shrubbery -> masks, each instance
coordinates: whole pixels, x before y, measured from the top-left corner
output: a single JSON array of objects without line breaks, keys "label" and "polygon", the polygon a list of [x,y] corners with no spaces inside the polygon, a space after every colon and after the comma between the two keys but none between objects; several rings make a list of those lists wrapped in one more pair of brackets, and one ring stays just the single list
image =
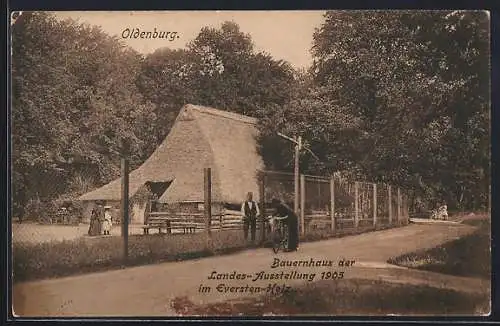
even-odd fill
[{"label": "shrubbery", "polygon": [[45,202],[37,199],[29,200],[25,208],[23,220],[31,220],[38,221],[42,222],[49,221],[51,216],[57,212],[57,208],[55,204],[51,201]]},{"label": "shrubbery", "polygon": [[479,228],[471,234],[431,249],[418,251],[402,255],[389,260],[389,263],[407,267],[454,275],[474,277],[481,277],[487,279],[491,279],[491,253],[490,249],[491,241],[491,229],[490,224],[491,220],[487,218],[466,220],[462,223],[473,225]]},{"label": "shrubbery", "polygon": [[489,311],[489,297],[481,294],[460,292],[444,288],[436,288],[424,285],[400,284],[390,282],[359,279],[345,279],[334,282],[328,281],[320,281],[306,284],[297,288],[297,290],[278,295],[272,294],[205,304],[197,304],[185,297],[176,297],[171,303],[172,308],[179,314],[201,316],[233,316],[237,314],[248,316],[335,315],[374,315],[379,316],[391,314],[408,315],[424,315],[479,314]]}]

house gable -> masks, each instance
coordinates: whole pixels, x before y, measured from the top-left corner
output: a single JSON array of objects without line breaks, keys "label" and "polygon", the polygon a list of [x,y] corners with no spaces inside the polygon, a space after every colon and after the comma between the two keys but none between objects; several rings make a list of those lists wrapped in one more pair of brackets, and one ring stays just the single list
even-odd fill
[{"label": "house gable", "polygon": [[[257,171],[263,168],[262,158],[257,154],[255,119],[229,112],[188,104],[182,108],[173,126],[165,140],[141,166],[130,173],[129,182],[129,193],[131,198],[146,182],[171,182],[164,194],[160,197],[159,201],[164,203],[183,202],[203,202],[204,196],[204,168],[212,168],[212,201],[217,202],[226,202],[233,203],[242,201],[248,191],[252,191],[258,201],[258,194]],[[81,196],[79,200],[120,200],[121,194],[121,179],[119,178],[104,186]]]}]

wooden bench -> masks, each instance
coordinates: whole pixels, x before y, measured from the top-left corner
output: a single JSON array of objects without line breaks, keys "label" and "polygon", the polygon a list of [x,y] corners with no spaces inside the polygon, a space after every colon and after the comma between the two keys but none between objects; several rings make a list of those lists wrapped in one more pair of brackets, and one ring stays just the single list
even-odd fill
[{"label": "wooden bench", "polygon": [[204,222],[200,222],[185,220],[187,221],[171,221],[171,227],[172,229],[176,229],[183,230],[183,234],[190,233],[195,233],[197,229],[198,230],[202,230],[206,228]]},{"label": "wooden bench", "polygon": [[58,212],[52,215],[49,220],[50,224],[59,224],[68,225],[77,224],[79,223],[81,218],[79,218],[73,217],[71,213],[66,211],[67,212]]},{"label": "wooden bench", "polygon": [[164,214],[158,214],[151,214],[148,218],[146,224],[142,226],[145,234],[149,234],[149,229],[158,229],[161,235],[163,229],[167,229],[167,234],[171,234],[173,230],[183,230],[183,234],[190,233],[194,233],[198,229],[204,229],[205,227],[204,222],[200,221],[195,221],[194,218],[188,216],[184,216]]}]

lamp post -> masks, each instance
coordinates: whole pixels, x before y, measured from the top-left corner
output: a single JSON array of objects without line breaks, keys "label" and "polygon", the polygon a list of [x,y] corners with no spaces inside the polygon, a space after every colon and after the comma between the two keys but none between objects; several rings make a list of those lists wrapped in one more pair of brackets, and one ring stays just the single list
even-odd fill
[{"label": "lamp post", "polygon": [[294,138],[289,137],[283,134],[278,132],[277,134],[281,137],[295,144],[294,165],[294,212],[299,215],[299,172],[300,174],[299,165],[299,160],[300,152],[302,148],[302,140],[301,136]]},{"label": "lamp post", "polygon": [[300,201],[299,192],[299,180],[300,174],[299,163],[300,153],[302,149],[304,149],[311,153],[315,159],[319,161],[319,158],[306,146],[304,144],[301,136],[295,137],[294,138],[290,137],[278,132],[277,135],[295,144],[294,171],[294,210],[296,214],[299,214],[299,199]]}]

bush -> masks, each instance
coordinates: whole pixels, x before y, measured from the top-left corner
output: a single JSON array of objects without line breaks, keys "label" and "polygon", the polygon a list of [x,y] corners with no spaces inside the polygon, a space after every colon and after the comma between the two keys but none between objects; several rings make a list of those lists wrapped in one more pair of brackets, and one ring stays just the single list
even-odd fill
[{"label": "bush", "polygon": [[30,199],[27,203],[24,210],[24,215],[20,220],[29,220],[44,223],[50,223],[52,218],[53,217],[60,213],[62,208],[67,208],[68,222],[71,223],[77,223],[81,220],[83,207],[81,202],[69,199],[60,198],[58,199],[47,201],[42,201],[38,199]]},{"label": "bush", "polygon": [[52,216],[56,213],[58,208],[53,202],[49,201],[45,202],[38,199],[30,199],[26,205],[24,212],[24,216],[23,220],[32,220],[37,221],[46,222],[50,221],[51,216]]},{"label": "bush", "polygon": [[391,314],[410,315],[480,314],[489,311],[489,299],[487,295],[472,293],[465,293],[443,288],[435,288],[423,285],[400,284],[382,281],[377,281],[358,279],[347,279],[334,282],[328,281],[321,281],[305,284],[287,293],[276,295],[265,294],[257,297],[252,297],[205,304],[196,304],[185,297],[178,297],[171,301],[171,305],[177,313],[185,315],[211,316],[232,315],[241,314],[249,316],[284,315],[282,316],[299,315],[385,315]]},{"label": "bush", "polygon": [[479,227],[475,232],[471,234],[429,250],[412,252],[389,260],[388,263],[394,264],[406,267],[432,271],[447,274],[463,276],[479,277],[487,279],[491,279],[491,253],[490,248],[491,240],[490,236],[491,232],[489,220],[471,220],[466,224],[474,224]]}]

